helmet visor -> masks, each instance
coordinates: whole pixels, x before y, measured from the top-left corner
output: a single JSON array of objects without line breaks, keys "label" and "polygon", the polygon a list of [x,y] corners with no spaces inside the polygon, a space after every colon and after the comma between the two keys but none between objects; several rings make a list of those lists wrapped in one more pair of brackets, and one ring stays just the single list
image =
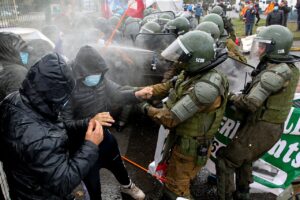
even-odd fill
[{"label": "helmet visor", "polygon": [[183,56],[181,55],[188,55],[190,53],[182,43],[180,39],[178,37],[174,42],[165,49],[161,54],[161,56],[165,58],[167,60],[175,62],[179,61],[179,58]]},{"label": "helmet visor", "polygon": [[252,43],[249,60],[249,64],[254,65],[252,66],[257,66],[259,63],[261,58],[267,53],[270,48],[272,41],[273,40],[269,40],[260,38],[255,38]]}]

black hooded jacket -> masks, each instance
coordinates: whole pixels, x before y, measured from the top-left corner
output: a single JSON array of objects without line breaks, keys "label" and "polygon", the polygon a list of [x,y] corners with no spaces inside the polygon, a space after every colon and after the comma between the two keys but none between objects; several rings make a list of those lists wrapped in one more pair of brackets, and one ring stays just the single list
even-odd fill
[{"label": "black hooded jacket", "polygon": [[27,70],[22,64],[20,56],[20,50],[26,46],[25,42],[17,35],[12,33],[8,33],[2,32],[4,33],[0,33],[0,102],[9,94],[13,92],[18,90],[27,73]]},{"label": "black hooded jacket", "polygon": [[66,124],[57,120],[58,115],[63,106],[69,98],[74,87],[75,83],[70,70],[63,59],[57,54],[49,54],[44,57],[30,69],[25,79],[19,92],[15,92],[6,97],[0,106],[0,157],[3,163],[10,189],[10,195],[12,199],[20,199],[24,200],[35,199],[61,199],[72,192],[72,191],[86,175],[91,167],[96,161],[98,157],[98,147],[93,143],[86,140],[72,156],[69,155],[68,133],[84,132],[87,127],[87,122],[81,121],[81,124]]},{"label": "black hooded jacket", "polygon": [[[90,46],[83,46],[79,51],[72,65],[73,71],[75,75],[76,79],[76,86],[73,92],[70,102],[67,107],[63,113],[63,118],[69,120],[79,120],[91,117],[100,112],[107,112],[111,110],[111,104],[120,106],[131,103],[137,103],[138,99],[135,97],[133,87],[123,87],[105,77],[105,73],[108,69],[104,60],[101,56],[97,51],[97,50]],[[87,76],[102,73],[102,79],[96,86],[90,87],[85,86],[82,81]]]},{"label": "black hooded jacket", "polygon": [[273,11],[270,13],[268,15],[266,19],[266,26],[274,25],[278,24],[279,25],[283,25],[284,23],[284,14],[282,10],[277,10],[279,11]]}]

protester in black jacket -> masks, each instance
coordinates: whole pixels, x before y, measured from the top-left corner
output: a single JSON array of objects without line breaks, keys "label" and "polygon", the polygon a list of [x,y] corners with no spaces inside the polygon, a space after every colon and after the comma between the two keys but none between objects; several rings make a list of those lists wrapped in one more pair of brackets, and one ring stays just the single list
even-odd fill
[{"label": "protester in black jacket", "polygon": [[266,19],[266,26],[275,25],[284,25],[284,15],[282,10],[279,10],[278,4],[275,4],[274,9],[273,11],[269,13]]},{"label": "protester in black jacket", "polygon": [[25,77],[27,73],[27,69],[23,66],[22,62],[21,55],[20,56],[21,51],[26,45],[25,41],[22,40],[21,37],[15,34],[2,32],[0,35],[0,102],[10,93],[18,90]]},{"label": "protester in black jacket", "polygon": [[[90,169],[95,163],[99,156],[98,151],[98,146],[103,138],[103,132],[102,127],[99,122],[92,118],[88,124],[88,120],[82,120],[76,123],[62,123],[59,119],[59,114],[68,100],[75,85],[71,70],[66,64],[62,57],[57,54],[49,54],[44,57],[33,66],[31,68],[22,84],[20,91],[15,92],[6,97],[0,106],[0,157],[3,163],[10,189],[10,195],[13,200],[18,199],[26,200],[39,199],[47,199],[51,200],[64,199],[81,181],[88,173]],[[68,133],[76,134],[83,133],[84,141],[71,157],[69,153]]]},{"label": "protester in black jacket", "polygon": [[[19,36],[15,34],[11,33],[1,32],[0,35],[0,102],[9,94],[13,92],[18,90],[27,73],[27,69],[22,65],[22,60],[20,56],[20,50],[24,49],[26,45],[25,41]],[[2,194],[2,191],[9,191],[8,190],[5,183],[1,184],[3,190],[0,189],[0,199],[7,197],[7,193]],[[6,181],[2,168],[0,171],[0,176],[1,176],[0,180]]]},{"label": "protester in black jacket", "polygon": [[[109,113],[112,103],[120,106],[131,103],[138,103],[140,98],[150,98],[146,87],[144,90],[136,91],[131,87],[122,87],[109,79],[105,75],[108,69],[104,60],[96,50],[90,46],[84,46],[78,52],[75,59],[71,64],[75,75],[77,84],[70,100],[62,116],[64,120],[81,120],[93,116],[98,112],[97,118],[101,121],[103,126],[110,126],[114,121]],[[99,168],[106,168],[112,172],[121,185],[121,191],[130,195],[135,199],[144,199],[145,195],[140,189],[133,184],[129,177],[126,169],[122,161],[117,142],[113,135],[105,128],[104,140],[99,147],[99,152],[100,156],[97,163],[84,181],[89,193],[91,200],[101,200],[101,190],[99,172]],[[80,145],[84,138],[75,136],[71,144]]]},{"label": "protester in black jacket", "polygon": [[292,8],[288,7],[288,3],[287,0],[282,0],[279,6],[279,9],[283,12],[284,18],[284,20],[283,24],[286,28],[287,26],[288,15],[291,10],[291,9]]}]

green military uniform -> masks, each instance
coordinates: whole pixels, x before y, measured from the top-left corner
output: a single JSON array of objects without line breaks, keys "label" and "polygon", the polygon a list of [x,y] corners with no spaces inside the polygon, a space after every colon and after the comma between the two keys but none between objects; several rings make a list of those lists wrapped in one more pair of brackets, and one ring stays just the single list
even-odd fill
[{"label": "green military uniform", "polygon": [[[229,39],[228,36],[223,34],[224,33],[224,29],[231,32],[232,33],[234,33],[233,27],[229,25],[231,24],[230,20],[225,23],[227,24],[225,24],[223,15],[219,13],[223,13],[222,8],[218,7],[220,6],[215,6],[212,14],[210,14],[204,17],[203,21],[196,29],[201,30],[212,34],[213,35],[219,35],[218,39],[216,43],[219,48],[227,48],[228,50],[228,55],[233,58],[240,61],[247,63],[247,60],[240,52],[237,45],[233,42],[236,40],[232,40],[231,35]],[[216,24],[219,29],[220,34],[214,34],[213,28],[211,25],[207,25],[202,27],[200,25],[203,23],[208,23],[206,22],[211,22]]]},{"label": "green military uniform", "polygon": [[[272,147],[279,139],[283,131],[283,126],[292,104],[292,101],[299,77],[299,70],[292,64],[285,63],[293,39],[292,35],[288,29],[275,25],[269,27],[258,35],[257,39],[264,50],[264,54],[260,57],[263,61],[258,66],[258,72],[254,76],[252,81],[245,90],[243,94],[231,96],[230,100],[236,108],[239,116],[244,115],[241,126],[233,140],[227,147],[220,150],[217,154],[218,199],[232,199],[232,195],[235,189],[234,178],[234,171],[236,174],[236,188],[235,197],[238,199],[250,199],[249,192],[249,185],[252,181],[252,162],[258,159]],[[277,37],[284,36],[289,39],[279,42]],[[276,64],[273,63],[276,59]]]},{"label": "green military uniform", "polygon": [[[200,168],[205,165],[208,154],[208,150],[210,142],[217,130],[221,121],[225,107],[228,88],[228,84],[226,78],[215,70],[212,70],[204,74],[189,78],[182,71],[174,86],[171,81],[153,86],[154,92],[153,97],[162,97],[168,93],[168,99],[163,109],[158,109],[150,106],[148,110],[148,115],[156,121],[166,127],[171,129],[171,134],[176,135],[176,142],[169,163],[166,176],[167,180],[166,187],[179,196],[189,197],[189,188],[191,179],[195,177]],[[191,90],[196,83],[203,82],[216,83],[210,82],[211,76],[219,80],[221,84],[218,86],[218,90],[222,91],[215,99],[212,103],[204,106],[196,113],[191,117],[182,122],[181,122],[173,115],[171,111],[175,104]],[[196,153],[200,146],[207,149],[206,154],[200,156]]]},{"label": "green military uniform", "polygon": [[231,40],[232,39],[234,42],[236,39],[236,37],[232,22],[231,23],[231,18],[230,18],[225,15],[224,14],[223,8],[219,7],[221,6],[216,6],[212,9],[211,13],[216,14],[222,17],[223,25],[224,23],[224,28],[227,32],[229,35]]},{"label": "green military uniform", "polygon": [[[190,192],[189,188],[191,179],[195,177],[200,168],[205,165],[209,152],[210,143],[220,124],[224,112],[227,99],[228,87],[228,82],[225,76],[213,69],[215,65],[205,71],[201,71],[203,67],[207,67],[211,63],[214,58],[214,45],[213,38],[207,33],[200,31],[192,31],[180,37],[169,46],[162,54],[166,59],[177,57],[182,64],[181,68],[183,69],[178,77],[163,83],[152,86],[153,88],[153,98],[168,98],[163,107],[159,109],[151,106],[147,106],[147,112],[150,117],[157,122],[170,130],[170,135],[168,140],[172,142],[172,148],[164,149],[165,153],[172,149],[169,155],[166,156],[168,164],[166,177],[167,181],[165,184],[166,188],[174,194],[174,198],[177,196],[190,197]],[[198,45],[205,41],[206,43],[205,47]],[[169,52],[176,52],[171,57]],[[181,55],[176,53],[182,51]],[[189,58],[184,57],[189,55]]]}]

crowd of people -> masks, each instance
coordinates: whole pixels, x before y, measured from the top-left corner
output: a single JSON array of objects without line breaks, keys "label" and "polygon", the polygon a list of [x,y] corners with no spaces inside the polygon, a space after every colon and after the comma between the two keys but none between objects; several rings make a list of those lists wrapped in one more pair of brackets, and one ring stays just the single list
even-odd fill
[{"label": "crowd of people", "polygon": [[[72,24],[74,29],[66,30],[64,38],[60,34],[53,38],[57,48],[36,60],[32,66],[25,65],[30,47],[20,36],[12,33],[0,33],[0,157],[7,178],[10,199],[75,199],[71,192],[81,183],[85,185],[91,200],[102,200],[99,170],[105,168],[112,172],[120,184],[120,191],[138,200],[146,199],[146,195],[129,176],[121,157],[116,138],[110,132],[110,128],[118,119],[111,115],[112,108],[133,105],[137,107],[141,115],[148,117],[169,131],[161,162],[166,165],[164,190],[162,199],[175,199],[179,197],[193,199],[190,189],[191,181],[205,164],[210,155],[211,143],[220,125],[226,108],[230,107],[241,125],[231,143],[217,152],[216,171],[217,198],[221,200],[237,199],[242,200],[250,199],[250,184],[252,180],[252,163],[269,150],[279,139],[283,131],[283,125],[288,115],[299,77],[299,69],[293,64],[299,60],[289,54],[293,41],[293,36],[290,30],[286,27],[285,14],[280,14],[280,24],[273,23],[279,19],[277,8],[269,14],[267,27],[258,33],[253,43],[252,54],[258,61],[252,73],[250,82],[242,89],[241,93],[232,93],[229,76],[220,71],[217,67],[233,68],[225,63],[228,58],[243,64],[248,62],[235,43],[236,37],[233,25],[222,4],[213,7],[208,15],[204,4],[198,4],[193,8],[186,6],[191,15],[184,13],[178,16],[169,12],[158,15],[148,15],[141,19],[128,17],[121,28],[115,29],[121,18],[116,15],[109,19],[97,18],[92,21],[85,17]],[[117,44],[134,45],[138,35],[145,48],[156,51],[157,57],[152,65],[160,62],[168,65],[165,74],[160,74],[163,80],[154,84],[139,86],[118,84],[108,76],[109,66],[106,60],[107,53],[100,49],[110,43]],[[251,34],[258,9],[252,3],[245,13],[246,35]],[[117,66],[131,65],[130,58],[116,50],[112,59]],[[152,42],[161,35],[170,35],[175,39],[166,44],[166,41]],[[194,15],[197,21],[194,28],[191,22]],[[116,34],[112,41],[111,32]]]},{"label": "crowd of people", "polygon": [[[287,22],[289,17],[289,13],[291,13],[292,9],[292,8],[288,3],[286,0],[281,0],[280,2],[278,1],[271,1],[268,5],[265,10],[262,10],[259,5],[259,1],[246,1],[242,9],[240,14],[243,19],[244,19],[245,23],[245,35],[247,36],[252,34],[253,26],[258,26],[258,24],[260,20],[260,13],[264,13],[267,16],[265,26],[274,25],[276,24],[281,25],[287,27]],[[299,31],[299,16],[300,18],[299,7],[300,3],[298,0],[295,6],[297,10],[298,14],[297,23],[297,27],[296,31]],[[256,18],[257,20],[254,19]]]}]

